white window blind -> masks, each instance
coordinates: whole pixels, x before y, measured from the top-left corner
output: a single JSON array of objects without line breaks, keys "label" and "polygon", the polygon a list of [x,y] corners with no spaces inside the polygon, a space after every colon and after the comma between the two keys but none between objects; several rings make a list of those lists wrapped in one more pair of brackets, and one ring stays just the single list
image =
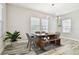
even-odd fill
[{"label": "white window blind", "polygon": [[48,19],[41,19],[41,30],[47,32],[48,32]]},{"label": "white window blind", "polygon": [[42,19],[44,18],[41,19],[37,17],[31,17],[31,32],[42,31],[48,32],[48,19]]},{"label": "white window blind", "polygon": [[32,32],[39,31],[40,31],[40,19],[36,17],[31,17],[31,30]]},{"label": "white window blind", "polygon": [[64,19],[66,20],[62,20],[62,32],[65,33],[70,33],[71,31],[71,19]]}]

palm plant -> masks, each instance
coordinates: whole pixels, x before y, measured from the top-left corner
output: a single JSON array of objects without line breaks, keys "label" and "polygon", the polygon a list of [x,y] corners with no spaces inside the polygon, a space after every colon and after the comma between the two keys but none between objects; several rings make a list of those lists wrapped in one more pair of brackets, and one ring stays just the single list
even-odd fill
[{"label": "palm plant", "polygon": [[6,36],[4,40],[4,41],[9,40],[11,41],[9,42],[14,42],[18,40],[16,39],[21,39],[20,34],[20,32],[15,31],[14,33],[8,32],[6,32]]}]

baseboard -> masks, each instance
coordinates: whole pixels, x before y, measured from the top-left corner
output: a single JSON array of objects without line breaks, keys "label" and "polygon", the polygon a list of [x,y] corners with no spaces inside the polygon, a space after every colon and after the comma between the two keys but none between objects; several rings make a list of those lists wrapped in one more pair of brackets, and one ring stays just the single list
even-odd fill
[{"label": "baseboard", "polygon": [[76,41],[79,41],[79,39],[69,37],[61,36],[61,38],[68,39]]}]

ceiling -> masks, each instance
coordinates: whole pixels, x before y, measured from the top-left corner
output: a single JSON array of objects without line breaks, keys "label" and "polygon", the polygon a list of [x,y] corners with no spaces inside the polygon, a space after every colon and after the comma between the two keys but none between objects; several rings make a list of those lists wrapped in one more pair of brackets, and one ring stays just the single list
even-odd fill
[{"label": "ceiling", "polygon": [[35,10],[46,13],[54,15],[61,15],[74,11],[79,9],[79,3],[53,3],[54,5],[53,7],[51,3],[13,3],[13,5],[15,5],[27,8]]}]

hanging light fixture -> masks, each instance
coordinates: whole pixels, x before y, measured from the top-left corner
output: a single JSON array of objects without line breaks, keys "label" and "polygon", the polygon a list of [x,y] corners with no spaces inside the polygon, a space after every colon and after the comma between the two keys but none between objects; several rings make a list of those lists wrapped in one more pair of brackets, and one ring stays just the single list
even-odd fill
[{"label": "hanging light fixture", "polygon": [[54,6],[54,4],[51,5]]}]

